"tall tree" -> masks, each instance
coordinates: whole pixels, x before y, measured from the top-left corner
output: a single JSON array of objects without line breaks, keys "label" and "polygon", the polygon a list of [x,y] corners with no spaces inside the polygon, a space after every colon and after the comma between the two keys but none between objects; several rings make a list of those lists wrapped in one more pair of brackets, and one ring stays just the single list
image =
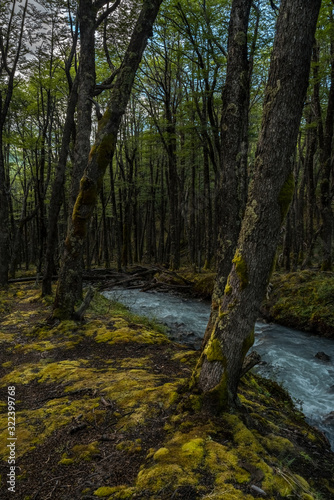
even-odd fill
[{"label": "tall tree", "polygon": [[141,9],[122,63],[114,83],[111,93],[111,97],[106,111],[100,122],[95,142],[89,153],[88,163],[80,183],[80,190],[73,211],[66,238],[64,255],[61,267],[55,301],[55,315],[66,317],[71,316],[81,287],[81,263],[84,243],[87,231],[87,225],[96,204],[98,193],[101,187],[104,174],[112,158],[115,148],[120,122],[128,103],[136,72],[140,63],[148,39],[152,34],[152,28],[160,7],[162,0],[144,0]]},{"label": "tall tree", "polygon": [[[60,211],[63,200],[62,192],[64,187],[66,166],[72,134],[74,133],[75,127],[75,122],[74,118],[78,97],[78,75],[72,82],[71,71],[72,64],[75,54],[78,36],[78,23],[76,23],[72,35],[72,45],[68,56],[65,62],[65,72],[70,91],[67,105],[65,122],[64,123],[60,149],[58,163],[54,181],[52,187],[48,219],[47,236],[44,263],[42,289],[42,295],[51,295],[52,276],[54,271],[54,251],[57,240],[57,224]],[[72,19],[71,11],[68,18]]]},{"label": "tall tree", "polygon": [[207,341],[210,336],[217,317],[232,259],[236,248],[242,216],[245,205],[245,187],[247,183],[248,123],[249,92],[250,78],[247,51],[247,35],[251,0],[234,0],[232,4],[229,27],[227,68],[226,80],[223,92],[221,159],[221,168],[217,195],[220,216],[217,249],[217,272],[212,301],[210,317],[203,344]]},{"label": "tall tree", "polygon": [[294,190],[294,182],[292,168],[300,120],[307,88],[311,55],[314,36],[321,0],[283,0],[281,3],[264,102],[262,124],[256,152],[254,177],[250,186],[248,200],[235,254],[217,319],[211,336],[201,356],[192,378],[192,383],[202,391],[208,407],[215,411],[237,404],[237,389],[244,358],[254,339],[254,325],[258,312],[272,269],[281,227],[286,215]]},{"label": "tall tree", "polygon": [[[4,74],[5,85],[0,87],[0,285],[5,285],[8,281],[9,259],[9,191],[9,181],[7,173],[6,175],[3,147],[3,136],[7,117],[13,93],[16,73],[22,47],[24,28],[28,4],[28,0],[26,0],[22,11],[19,15],[16,10],[17,6],[15,0],[12,4],[11,10],[8,14],[7,25],[7,31],[6,35],[1,27],[0,32],[0,84]],[[9,36],[17,31],[17,36],[16,45],[13,46]],[[21,21],[18,27],[15,27],[16,19],[21,13]]]}]

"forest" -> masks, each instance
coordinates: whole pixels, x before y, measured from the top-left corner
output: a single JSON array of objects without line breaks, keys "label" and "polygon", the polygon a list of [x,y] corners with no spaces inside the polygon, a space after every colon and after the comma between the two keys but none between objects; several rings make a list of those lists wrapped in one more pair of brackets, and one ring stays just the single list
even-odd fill
[{"label": "forest", "polygon": [[[5,286],[18,270],[34,268],[42,276],[44,296],[51,294],[52,276],[58,276],[53,317],[73,317],[76,302],[82,298],[82,273],[93,266],[122,269],[134,263],[159,263],[174,271],[187,264],[195,269],[213,269],[218,273],[212,299],[212,313],[204,341],[209,339],[218,314],[222,317],[220,331],[227,339],[237,327],[239,340],[218,343],[236,345],[240,355],[231,379],[237,380],[245,344],[251,345],[252,326],[273,269],[294,270],[315,267],[325,271],[331,270],[333,181],[334,43],[332,2],[326,1],[300,13],[298,1],[281,5],[282,16],[273,2],[254,3],[249,0],[230,2],[113,2],[97,1],[32,3],[4,2],[2,10],[3,26],[1,34],[0,283]],[[240,311],[249,310],[241,328]],[[235,358],[236,354],[225,352],[224,358]],[[286,21],[285,12],[297,19]]]},{"label": "forest", "polygon": [[[222,224],[224,209],[229,201],[220,180],[226,159],[222,157],[225,138],[222,129],[226,103],[231,97],[227,93],[228,28],[231,2],[174,2],[164,1],[136,76],[126,109],[120,125],[114,154],[106,171],[87,230],[87,236],[83,253],[84,267],[117,265],[118,269],[132,263],[161,263],[177,270],[182,263],[202,268],[216,268],[217,236]],[[104,113],[134,25],[139,14],[140,2],[102,2],[97,14],[92,2],[81,2],[84,13],[91,11],[94,27],[82,26],[76,2],[2,2],[1,67],[1,164],[2,249],[1,282],[5,283],[8,275],[13,278],[18,269],[29,269],[33,266],[43,275],[49,267],[56,276],[62,255],[67,225],[79,189],[78,185],[86,165],[90,146],[94,143],[100,116]],[[293,170],[296,186],[290,209],[281,231],[277,263],[278,269],[293,270],[315,266],[331,270],[333,176],[332,161],[333,111],[333,36],[332,2],[323,1],[313,46],[309,87],[304,103],[293,162]],[[265,1],[251,3],[249,18],[244,20],[247,35],[244,83],[244,117],[240,118],[240,143],[238,163],[238,209],[236,220],[239,226],[247,196],[247,187],[254,174],[256,145],[260,130],[265,88],[274,36],[278,8]],[[81,83],[79,76],[80,61],[87,64],[89,73]],[[79,45],[84,29],[95,31],[87,34],[87,46]],[[81,102],[84,91],[88,96]]]},{"label": "forest", "polygon": [[[334,470],[334,462],[325,437],[312,432],[281,387],[257,379],[250,370],[259,360],[255,353],[247,354],[254,343],[254,325],[266,296],[269,309],[270,294],[294,286],[296,279],[301,290],[285,302],[294,303],[302,318],[301,295],[319,294],[329,310],[333,301],[334,95],[334,2],[330,0],[2,0],[0,7],[0,311],[2,315],[0,337],[7,349],[2,355],[3,381],[23,387],[29,403],[22,418],[27,424],[24,452],[27,467],[37,467],[29,457],[39,423],[50,410],[33,408],[34,381],[42,382],[42,403],[50,399],[46,383],[54,384],[53,431],[66,425],[74,447],[65,446],[51,457],[55,467],[74,466],[83,461],[100,460],[98,440],[105,441],[115,466],[120,459],[120,478],[104,487],[104,465],[96,464],[100,481],[85,495],[82,490],[62,496],[56,483],[50,494],[34,480],[34,498],[120,498],[250,500],[254,497],[315,499],[334,498],[334,483],[325,473]],[[135,269],[181,279],[177,287],[210,275],[211,310],[200,352],[185,352],[176,344],[171,347],[158,326],[128,315],[84,285],[84,276],[108,271],[123,276]],[[290,314],[286,324],[332,337],[334,332],[333,311],[317,316],[317,302],[313,303],[305,326]],[[108,433],[114,417],[127,436],[113,443]],[[159,366],[148,377],[140,375],[145,368],[137,343],[147,351],[148,366]],[[219,437],[225,424],[236,448],[227,450]],[[39,445],[46,451],[56,436],[44,428]],[[121,381],[123,368],[139,377],[139,387]],[[91,348],[102,366],[115,362],[111,371],[103,370],[85,357]],[[171,440],[157,444],[161,418],[169,419],[164,428]],[[273,414],[260,421],[255,412],[273,404]],[[301,426],[304,441],[290,441],[293,426]],[[227,461],[232,472],[222,478],[218,462]],[[328,466],[323,475],[315,455],[323,453]],[[90,440],[75,444],[76,434],[85,428]],[[70,386],[70,409],[65,411],[65,378]],[[132,455],[130,478],[125,480],[126,454]],[[272,458],[278,454],[281,460],[298,462],[294,470]],[[34,372],[30,365],[41,350],[43,359]],[[85,416],[83,428],[77,413],[80,405]],[[176,434],[179,420],[188,434]],[[30,429],[30,412],[36,411],[36,421]],[[98,380],[99,389],[87,385],[92,378]],[[142,387],[157,392],[151,400]],[[153,464],[138,467],[144,456]],[[303,477],[305,471],[312,475],[309,485]],[[302,292],[303,281],[309,281],[308,292]],[[254,455],[245,453],[244,445],[252,447]],[[113,369],[116,382],[114,390],[110,381]],[[170,379],[154,380],[161,372]],[[33,276],[36,290],[26,283]],[[31,494],[23,478],[23,491]],[[150,414],[155,423],[148,431]],[[102,341],[106,352],[97,350]],[[53,482],[47,474],[43,483]],[[177,465],[169,457],[173,451]],[[156,416],[155,400],[160,405]]]}]

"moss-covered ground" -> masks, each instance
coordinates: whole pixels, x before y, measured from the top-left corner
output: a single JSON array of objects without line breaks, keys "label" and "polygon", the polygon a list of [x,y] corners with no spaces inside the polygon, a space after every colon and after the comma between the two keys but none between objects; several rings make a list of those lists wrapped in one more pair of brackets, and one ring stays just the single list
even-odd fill
[{"label": "moss-covered ground", "polygon": [[[325,438],[306,424],[302,414],[295,409],[288,395],[276,384],[249,373],[242,381],[240,388],[241,411],[212,418],[202,409],[200,395],[187,392],[187,382],[199,354],[168,340],[161,329],[96,294],[83,323],[49,321],[51,299],[40,299],[40,290],[28,284],[16,284],[0,292],[0,368],[0,411],[1,499],[36,500],[114,499],[191,500],[250,500],[254,498],[320,500],[334,499],[334,457]],[[7,491],[8,457],[7,405],[8,386],[16,388],[16,494]]]}]

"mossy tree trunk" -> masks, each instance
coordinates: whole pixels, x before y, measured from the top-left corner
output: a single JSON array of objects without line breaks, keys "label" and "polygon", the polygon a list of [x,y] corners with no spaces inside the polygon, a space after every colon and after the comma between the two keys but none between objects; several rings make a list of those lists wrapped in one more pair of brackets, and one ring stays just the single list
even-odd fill
[{"label": "mossy tree trunk", "polygon": [[197,386],[203,393],[209,408],[220,410],[237,404],[237,389],[243,362],[246,354],[253,343],[255,321],[273,266],[281,225],[285,218],[294,192],[294,182],[292,168],[300,120],[307,88],[312,47],[321,0],[282,0],[276,28],[276,33],[264,102],[261,130],[256,152],[254,177],[250,186],[248,199],[236,250],[213,332],[202,354],[192,378],[192,384]]},{"label": "mossy tree trunk", "polygon": [[247,37],[251,0],[234,0],[232,5],[230,19],[228,41],[228,52],[226,80],[223,93],[222,128],[221,169],[217,194],[219,209],[219,229],[216,258],[217,266],[217,274],[212,299],[211,312],[203,343],[203,347],[209,339],[216,320],[220,303],[224,294],[224,290],[231,263],[236,247],[241,223],[242,213],[245,207],[244,186],[246,182],[244,166],[247,162],[248,142],[248,115],[250,79],[247,52]]},{"label": "mossy tree trunk", "polygon": [[54,315],[63,318],[72,316],[77,296],[77,284],[81,279],[81,263],[88,224],[96,203],[106,169],[110,162],[114,153],[120,121],[126,109],[137,70],[148,39],[152,34],[152,28],[162,0],[144,0],[126,52],[111,92],[111,97],[105,113],[99,124],[96,140],[89,153],[88,163],[80,183],[80,188],[68,228],[63,259],[61,266],[54,306]]}]

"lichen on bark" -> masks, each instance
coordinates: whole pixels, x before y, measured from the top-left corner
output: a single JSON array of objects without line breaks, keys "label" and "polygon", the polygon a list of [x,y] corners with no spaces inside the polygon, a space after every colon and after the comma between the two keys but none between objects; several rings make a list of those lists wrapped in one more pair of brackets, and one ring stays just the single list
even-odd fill
[{"label": "lichen on bark", "polygon": [[240,249],[237,249],[237,250],[234,257],[232,261],[234,263],[236,272],[238,276],[240,284],[241,289],[245,288],[248,284],[248,277],[247,264],[241,253]]}]

